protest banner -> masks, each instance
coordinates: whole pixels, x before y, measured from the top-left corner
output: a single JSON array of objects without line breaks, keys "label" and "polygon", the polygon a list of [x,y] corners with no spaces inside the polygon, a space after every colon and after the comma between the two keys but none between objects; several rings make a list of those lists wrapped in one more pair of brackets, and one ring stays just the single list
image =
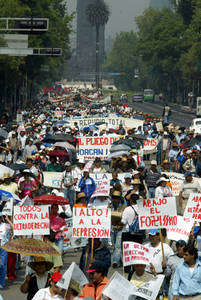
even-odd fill
[{"label": "protest banner", "polygon": [[155,276],[149,281],[145,283],[145,284],[138,288],[136,294],[135,292],[135,296],[137,296],[144,299],[151,300],[156,300],[157,297],[164,279],[165,277],[165,276],[160,274],[156,276]]},{"label": "protest banner", "polygon": [[183,240],[187,242],[188,241],[190,232],[193,226],[193,220],[178,215],[177,218],[177,226],[171,227],[166,229],[167,234],[167,238],[170,240],[178,241],[179,240]]},{"label": "protest banner", "polygon": [[92,197],[105,196],[109,196],[110,188],[110,182],[109,180],[105,180],[103,181],[98,185],[97,185],[96,189],[92,195]]},{"label": "protest banner", "polygon": [[143,150],[145,154],[149,154],[153,153],[157,151],[158,140],[157,139],[153,139],[152,137],[152,139],[148,138],[149,139],[144,140],[144,146]]},{"label": "protest banner", "polygon": [[172,192],[174,197],[179,196],[180,190],[181,190],[181,186],[183,182],[185,179],[184,174],[182,174],[174,172],[162,172],[162,176],[163,174],[167,176],[168,176],[169,179],[172,186]]},{"label": "protest banner", "polygon": [[15,200],[11,199],[8,201],[6,201],[5,205],[2,211],[2,214],[5,215],[12,216],[13,212],[13,201]]},{"label": "protest banner", "polygon": [[111,222],[111,210],[107,208],[86,208],[74,207],[73,210],[73,231],[72,236],[75,237],[101,238],[109,238],[110,236]]},{"label": "protest banner", "polygon": [[56,111],[54,112],[55,118],[61,118],[63,116],[64,112],[65,111]]},{"label": "protest banner", "polygon": [[135,264],[144,264],[149,265],[150,263],[150,258],[149,260],[150,254],[150,252],[148,248],[140,244],[133,242],[123,242],[123,263],[124,267],[127,266]]},{"label": "protest banner", "polygon": [[67,225],[66,226],[64,229],[64,246],[63,248],[65,253],[68,249],[70,249],[85,247],[86,246],[88,241],[87,238],[78,238],[72,237],[73,219],[74,218],[69,218],[65,220]]},{"label": "protest banner", "polygon": [[184,217],[192,219],[195,221],[201,221],[201,194],[190,194],[187,205],[186,206],[184,214]]},{"label": "protest banner", "polygon": [[14,225],[14,235],[32,235],[30,234],[37,235],[45,235],[49,234],[50,230],[49,211],[49,206],[42,205],[40,206],[14,206],[13,227]]},{"label": "protest banner", "polygon": [[168,198],[158,199],[150,199],[138,200],[137,205],[138,205],[139,219],[139,225],[141,230],[148,229],[167,228],[172,227],[177,225],[177,218],[176,201],[175,197],[166,197]]},{"label": "protest banner", "polygon": [[156,128],[158,132],[162,130],[163,130],[163,126],[162,122],[157,122],[156,124]]},{"label": "protest banner", "polygon": [[130,282],[116,271],[112,276],[106,286],[103,290],[102,292],[104,296],[108,297],[109,299],[116,300],[128,300],[130,295],[134,295],[137,291],[137,288]]},{"label": "protest banner", "polygon": [[47,187],[56,188],[60,188],[63,175],[62,174],[64,173],[60,172],[43,172],[43,176],[44,180],[43,185]]},{"label": "protest banner", "polygon": [[3,178],[4,174],[6,173],[11,175],[11,178],[14,174],[14,170],[12,170],[12,169],[7,167],[2,164],[0,164],[0,178]]},{"label": "protest banner", "polygon": [[106,136],[99,136],[95,137],[84,137],[78,138],[79,143],[78,158],[82,158],[86,160],[95,159],[93,158],[99,157],[103,159],[107,159],[110,153],[110,149],[112,145],[115,141],[119,139],[119,136],[114,137]]}]

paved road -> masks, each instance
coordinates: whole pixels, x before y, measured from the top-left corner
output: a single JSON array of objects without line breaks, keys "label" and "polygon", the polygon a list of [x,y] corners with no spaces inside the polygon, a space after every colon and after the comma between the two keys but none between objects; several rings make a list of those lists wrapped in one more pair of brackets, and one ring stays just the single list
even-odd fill
[{"label": "paved road", "polygon": [[[193,118],[196,118],[196,115],[194,113],[186,112],[178,106],[174,106],[171,108],[172,112],[172,116],[171,114],[170,122],[174,123],[180,126],[189,127]],[[162,104],[158,101],[157,101],[153,103],[143,102],[144,103],[135,102],[129,104],[136,109],[144,112],[147,113],[153,114],[161,118],[162,116],[163,108],[163,104]]]}]

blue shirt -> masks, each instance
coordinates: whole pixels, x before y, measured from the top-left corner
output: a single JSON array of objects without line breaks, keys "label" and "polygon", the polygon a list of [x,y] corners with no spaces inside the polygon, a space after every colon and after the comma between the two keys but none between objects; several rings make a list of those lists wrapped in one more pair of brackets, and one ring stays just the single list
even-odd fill
[{"label": "blue shirt", "polygon": [[201,263],[197,259],[192,275],[187,264],[184,262],[177,267],[174,277],[173,281],[172,290],[172,294],[175,295],[186,295],[184,296],[192,295],[201,294]]}]

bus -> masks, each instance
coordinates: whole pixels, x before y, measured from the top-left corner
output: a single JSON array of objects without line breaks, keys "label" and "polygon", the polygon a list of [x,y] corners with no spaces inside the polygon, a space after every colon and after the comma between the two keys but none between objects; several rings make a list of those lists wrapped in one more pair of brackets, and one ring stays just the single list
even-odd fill
[{"label": "bus", "polygon": [[149,101],[154,102],[154,91],[151,89],[145,89],[144,92],[144,101]]}]

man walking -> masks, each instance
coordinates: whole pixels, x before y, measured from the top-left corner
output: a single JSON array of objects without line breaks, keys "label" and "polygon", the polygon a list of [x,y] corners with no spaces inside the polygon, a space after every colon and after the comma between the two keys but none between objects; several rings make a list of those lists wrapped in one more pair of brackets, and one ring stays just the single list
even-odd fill
[{"label": "man walking", "polygon": [[198,254],[197,249],[191,246],[188,246],[183,249],[184,253],[183,258],[184,256],[184,262],[177,267],[174,277],[172,286],[173,300],[200,300],[201,298],[201,263],[198,259]]}]

